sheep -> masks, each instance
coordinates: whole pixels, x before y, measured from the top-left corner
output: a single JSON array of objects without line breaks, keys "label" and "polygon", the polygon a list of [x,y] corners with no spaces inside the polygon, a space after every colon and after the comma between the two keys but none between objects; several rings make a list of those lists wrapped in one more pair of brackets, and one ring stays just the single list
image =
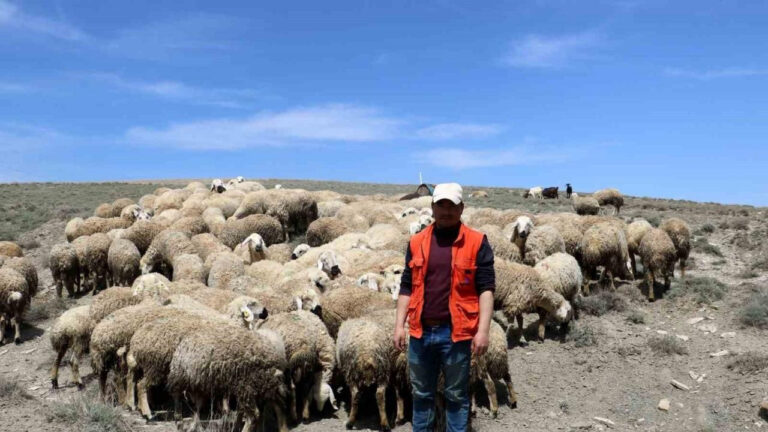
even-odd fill
[{"label": "sheep", "polygon": [[339,210],[348,205],[342,201],[334,200],[327,201],[317,201],[318,209],[318,218],[329,217],[335,217]]},{"label": "sheep", "polygon": [[201,216],[208,227],[208,231],[216,235],[220,234],[221,230],[224,228],[226,221],[225,216],[222,210],[218,207],[207,207],[203,212]]},{"label": "sheep", "polygon": [[292,250],[294,249],[290,244],[282,243],[277,243],[267,247],[267,251],[266,253],[267,259],[275,261],[282,264],[291,260]]},{"label": "sheep", "polygon": [[643,264],[646,282],[648,289],[648,301],[651,302],[655,301],[654,285],[654,275],[659,273],[663,276],[665,289],[669,289],[674,272],[675,262],[678,258],[677,251],[673,242],[669,235],[664,230],[657,228],[650,228],[642,238],[638,251]]},{"label": "sheep", "polygon": [[121,238],[133,242],[136,246],[141,254],[145,253],[154,239],[164,228],[162,225],[152,220],[138,220],[121,234]]},{"label": "sheep", "polygon": [[542,190],[542,194],[543,198],[552,199],[559,199],[559,193],[558,191],[559,187],[547,187]]},{"label": "sheep", "polygon": [[385,207],[380,202],[360,201],[348,205],[342,208],[337,212],[336,217],[344,221],[352,230],[359,231],[364,231],[376,224],[382,223],[393,224],[397,224],[397,219],[391,210]]},{"label": "sheep", "polygon": [[[491,321],[489,332],[489,344],[485,353],[480,356],[473,354],[471,358],[470,371],[470,388],[474,387],[477,383],[482,382],[488,395],[491,417],[496,418],[498,414],[498,400],[495,382],[503,380],[507,389],[508,404],[512,408],[517,407],[517,396],[510,376],[507,347],[507,338],[504,330],[496,321]],[[472,392],[471,398],[472,412],[477,405],[475,399],[475,392]]]},{"label": "sheep", "polygon": [[165,230],[156,236],[147,250],[142,257],[140,263],[142,274],[150,273],[156,266],[164,266],[172,269],[172,263],[174,258],[179,255],[186,254],[196,254],[197,250],[195,246],[184,233],[176,231]]},{"label": "sheep", "polygon": [[76,253],[79,267],[79,274],[77,280],[77,288],[78,292],[83,289],[87,290],[91,284],[89,280],[90,273],[88,269],[88,264],[86,258],[86,247],[88,236],[84,237],[80,237],[71,242],[71,244],[74,248]]},{"label": "sheep", "polygon": [[156,216],[152,220],[164,227],[164,229],[170,228],[174,223],[183,217],[181,210],[175,209],[168,209],[163,211]]},{"label": "sheep", "polygon": [[182,217],[172,223],[169,227],[170,230],[182,232],[191,237],[195,235],[208,232],[208,227],[201,216],[192,216],[190,217]]},{"label": "sheep", "polygon": [[84,218],[77,217],[68,221],[65,227],[65,237],[68,242],[73,242],[80,235],[78,235],[80,228],[84,222]]},{"label": "sheep", "polygon": [[148,220],[151,218],[149,214],[145,212],[141,206],[137,204],[133,204],[123,208],[119,216],[124,219],[134,222],[138,220]]},{"label": "sheep", "polygon": [[620,209],[624,204],[624,198],[622,194],[616,189],[610,188],[605,188],[597,191],[593,193],[592,197],[596,199],[601,207],[602,206],[611,205],[615,207],[617,215],[620,213]]},{"label": "sheep", "polygon": [[210,188],[210,192],[211,191],[218,193],[222,193],[224,192],[228,189],[227,188],[222,180],[217,178],[217,179],[212,180]]},{"label": "sheep", "polygon": [[246,268],[245,269],[245,274],[252,277],[256,285],[263,286],[272,286],[281,278],[281,274],[283,270],[283,266],[279,263],[269,260],[265,260],[253,263]]},{"label": "sheep", "polygon": [[162,194],[158,195],[154,202],[153,211],[158,215],[167,210],[180,210],[182,207],[184,202],[191,194],[191,190],[179,189],[173,189],[167,191]]},{"label": "sheep", "polygon": [[577,215],[595,215],[599,214],[600,210],[600,205],[598,201],[593,197],[580,197],[576,192],[571,195],[572,206]]},{"label": "sheep", "polygon": [[649,222],[644,219],[639,219],[634,221],[627,226],[627,241],[628,251],[631,263],[633,274],[637,275],[637,269],[635,255],[639,253],[639,245],[644,235],[653,227]]},{"label": "sheep", "polygon": [[318,218],[318,212],[317,203],[311,194],[305,191],[297,190],[263,190],[248,193],[233,216],[238,219],[257,214],[264,214],[276,218],[282,226],[284,236],[288,239],[290,233],[301,233],[306,231],[310,223]]},{"label": "sheep", "polygon": [[125,233],[126,229],[113,229],[106,233],[109,238],[114,241],[114,240],[122,238],[122,235]]},{"label": "sheep", "polygon": [[516,244],[511,242],[509,238],[505,236],[502,229],[495,225],[484,225],[479,227],[479,231],[486,235],[488,242],[493,250],[494,256],[512,261],[519,262],[522,260],[520,253],[520,250]]},{"label": "sheep", "polygon": [[93,290],[92,294],[96,295],[99,291],[107,288],[108,272],[109,272],[108,261],[108,254],[111,243],[111,239],[105,234],[101,233],[97,233],[89,236],[86,243],[85,258],[89,272],[89,278],[93,285]]},{"label": "sheep", "polygon": [[510,225],[505,226],[504,231],[505,233],[509,233],[509,228],[511,227],[510,239],[518,248],[522,258],[522,255],[525,250],[525,243],[534,226],[533,222],[530,217],[524,215],[516,218],[516,220]]},{"label": "sheep", "polygon": [[580,245],[583,234],[579,228],[570,219],[564,218],[558,218],[539,225],[546,225],[554,227],[560,234],[564,242],[565,248],[565,252],[575,257],[577,261],[581,259],[581,254]]},{"label": "sheep", "polygon": [[418,210],[416,208],[412,207],[407,207],[397,216],[401,219],[405,218],[410,215],[416,215],[418,214]]},{"label": "sheep", "polygon": [[97,296],[93,300],[90,306],[90,319],[96,323],[101,321],[105,317],[116,310],[129,306],[137,304],[144,300],[147,297],[140,295],[134,295],[134,289],[127,287],[111,287],[103,291]]},{"label": "sheep", "polygon": [[329,292],[323,298],[322,310],[321,317],[332,337],[336,337],[341,324],[348,319],[360,317],[375,310],[393,308],[394,303],[389,295],[354,286],[344,286]]},{"label": "sheep", "polygon": [[131,286],[134,295],[141,296],[145,298],[151,297],[159,301],[171,294],[186,293],[187,290],[181,292],[173,287],[177,286],[163,275],[159,273],[147,273],[136,278]]},{"label": "sheep", "polygon": [[147,209],[153,209],[154,207],[154,203],[157,198],[157,195],[153,194],[146,194],[141,197],[138,201],[138,203],[142,208]]},{"label": "sheep", "polygon": [[140,274],[140,265],[141,255],[137,247],[131,241],[123,239],[118,239],[113,241],[109,247],[107,260],[111,282],[111,285],[130,286],[133,282]]},{"label": "sheep", "polygon": [[81,236],[87,236],[98,233],[106,233],[113,229],[129,228],[132,224],[132,221],[124,219],[120,217],[107,218],[91,217],[72,226],[73,232],[67,235],[69,241],[71,241]]},{"label": "sheep", "polygon": [[208,233],[202,233],[194,236],[190,239],[201,258],[205,261],[211,255],[223,252],[231,252],[231,249],[224,245],[214,234]]},{"label": "sheep", "polygon": [[326,402],[330,402],[334,409],[337,409],[333,392],[330,386],[330,381],[336,364],[335,345],[324,324],[315,314],[303,310],[272,315],[260,325],[260,329],[272,330],[281,336],[285,344],[287,367],[286,371],[291,381],[291,387],[293,394],[290,414],[293,420],[297,419],[298,414],[296,409],[299,403],[299,393],[305,393],[308,388],[307,383],[311,385],[316,394],[306,394],[303,400],[301,418],[306,422],[309,418],[309,408],[310,400],[314,397],[318,411],[322,411]]},{"label": "sheep", "polygon": [[337,256],[333,250],[325,250],[318,258],[317,264],[318,268],[324,272],[332,279],[336,277],[342,273],[340,268],[338,262]]},{"label": "sheep", "polygon": [[359,318],[346,321],[340,326],[336,349],[340,370],[350,391],[351,406],[346,426],[349,430],[354,426],[357,420],[357,412],[362,389],[366,387],[375,386],[377,403],[379,414],[379,429],[385,431],[390,430],[386,412],[386,390],[390,376],[391,364],[389,350],[391,343],[391,339],[383,327],[369,320]]},{"label": "sheep", "polygon": [[17,244],[13,242],[9,241],[0,241],[0,256],[11,257],[23,257],[24,255],[21,247]]},{"label": "sheep", "polygon": [[543,197],[542,193],[543,189],[542,187],[538,186],[537,187],[533,187],[529,189],[523,194],[523,198],[527,198],[531,197],[533,198],[542,199]]},{"label": "sheep", "polygon": [[284,372],[286,365],[285,347],[279,346],[279,339],[266,336],[263,332],[254,332],[238,329],[231,329],[222,325],[210,325],[194,330],[183,336],[176,346],[168,368],[168,388],[176,395],[184,393],[193,398],[195,409],[195,425],[199,420],[199,415],[207,396],[222,396],[227,399],[232,395],[237,401],[238,409],[245,419],[244,430],[250,430],[262,412],[269,406],[274,410],[280,432],[288,432],[283,408],[288,392]]},{"label": "sheep", "polygon": [[93,216],[103,218],[113,217],[113,209],[111,203],[101,203],[94,211]]},{"label": "sheep", "polygon": [[4,332],[7,324],[14,326],[14,343],[21,344],[21,329],[22,316],[25,310],[29,305],[31,299],[29,287],[26,278],[20,273],[13,269],[4,266],[0,268],[0,345],[4,344]]},{"label": "sheep", "polygon": [[39,277],[34,263],[28,257],[13,257],[11,258],[4,258],[4,261],[0,263],[3,267],[15,270],[23,275],[28,285],[30,298],[34,297],[37,294],[39,286]]},{"label": "sheep", "polygon": [[334,217],[322,217],[313,221],[309,226],[306,233],[306,240],[308,245],[312,247],[317,247],[330,242],[336,238],[351,230],[344,221]]},{"label": "sheep", "polygon": [[[243,181],[232,184],[232,189],[245,192],[253,192],[266,189],[267,188],[260,183],[251,181]],[[279,189],[282,187],[276,184],[275,189]]]},{"label": "sheep", "polygon": [[526,240],[524,249],[521,254],[523,263],[533,266],[538,262],[548,256],[558,252],[565,252],[565,242],[557,229],[548,225],[534,227],[531,231]]},{"label": "sheep", "polygon": [[502,259],[495,259],[494,268],[496,275],[496,289],[494,293],[494,308],[502,311],[507,320],[517,319],[516,340],[522,339],[524,313],[539,312],[538,335],[539,340],[543,340],[545,335],[545,325],[547,316],[554,316],[560,323],[569,321],[572,316],[572,306],[561,294],[548,287],[537,271],[530,267],[522,264],[508,262]]},{"label": "sheep", "polygon": [[73,381],[79,389],[83,389],[84,385],[79,375],[79,360],[83,353],[88,350],[90,340],[95,324],[90,317],[90,305],[74,307],[66,311],[55,321],[50,333],[50,342],[56,356],[51,372],[51,382],[53,390],[59,387],[58,381],[59,367],[67,351],[71,349],[70,365]]},{"label": "sheep", "polygon": [[56,294],[58,298],[62,297],[62,291],[65,287],[69,297],[73,297],[80,284],[79,285],[80,272],[77,254],[74,246],[68,243],[61,243],[53,246],[49,254],[49,265],[53,279],[56,285]]},{"label": "sheep", "polygon": [[266,251],[267,247],[262,237],[257,233],[256,233],[250,235],[235,247],[234,253],[239,256],[243,260],[245,264],[251,264],[251,263],[263,260],[268,259]]},{"label": "sheep", "polygon": [[294,290],[290,293],[267,286],[258,284],[251,276],[244,275],[231,280],[227,288],[239,294],[243,294],[249,297],[256,299],[271,314],[284,313],[299,310],[303,310],[315,313],[319,312],[319,295],[310,287],[305,287]]},{"label": "sheep", "polygon": [[629,261],[626,237],[623,231],[610,223],[602,222],[594,225],[586,230],[581,245],[582,263],[584,278],[583,293],[589,295],[589,277],[594,273],[597,266],[605,267],[598,283],[602,283],[605,278],[609,277],[611,290],[615,289],[613,278],[615,276],[633,279]]},{"label": "sheep", "polygon": [[204,287],[189,292],[185,295],[205,306],[217,311],[233,323],[240,323],[243,327],[252,328],[255,320],[262,320],[267,318],[269,312],[257,299],[228,290]]},{"label": "sheep", "polygon": [[245,274],[245,268],[243,259],[231,252],[218,254],[208,257],[212,260],[207,282],[209,287],[216,288],[225,288],[230,280]]},{"label": "sheep", "polygon": [[[578,307],[581,297],[581,290],[583,282],[583,277],[581,269],[578,263],[574,257],[566,253],[559,252],[545,258],[537,263],[534,268],[547,286],[564,297],[574,307],[574,317],[578,318]],[[563,333],[567,332],[567,322],[562,327]]]},{"label": "sheep", "polygon": [[207,282],[207,275],[205,272],[203,260],[196,254],[180,254],[173,258],[172,264],[173,270],[172,280],[175,282],[186,280],[197,281],[203,283]]},{"label": "sheep", "polygon": [[254,233],[260,234],[267,246],[284,240],[284,233],[279,221],[273,217],[261,214],[253,214],[240,219],[233,219],[227,220],[218,237],[223,244],[233,249],[250,235]]},{"label": "sheep", "polygon": [[408,243],[408,236],[395,226],[390,224],[375,224],[365,232],[369,239],[369,245],[372,249],[379,250],[403,250]]},{"label": "sheep", "polygon": [[660,224],[659,228],[663,230],[668,234],[675,246],[680,264],[681,277],[685,279],[685,274],[686,262],[689,256],[691,247],[690,244],[690,229],[686,222],[678,218],[670,218],[665,220]]}]

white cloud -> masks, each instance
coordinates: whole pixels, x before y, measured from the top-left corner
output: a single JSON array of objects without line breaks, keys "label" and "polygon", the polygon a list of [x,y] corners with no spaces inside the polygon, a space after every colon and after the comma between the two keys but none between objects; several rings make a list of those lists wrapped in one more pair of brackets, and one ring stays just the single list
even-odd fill
[{"label": "white cloud", "polygon": [[602,39],[597,33],[589,31],[575,34],[553,36],[529,35],[512,43],[509,50],[501,60],[503,64],[513,67],[534,68],[556,68],[565,66],[570,62],[588,57],[590,52],[602,43]]},{"label": "white cloud", "polygon": [[42,34],[59,39],[70,41],[83,41],[87,39],[87,35],[83,32],[75,27],[67,23],[54,20],[41,16],[26,13],[15,5],[4,0],[0,0],[0,28],[6,27],[8,28]]},{"label": "white cloud", "polygon": [[737,67],[731,67],[727,68],[699,71],[677,68],[665,68],[663,72],[665,75],[675,77],[690,78],[700,80],[708,80],[722,78],[733,78],[742,77],[761,76],[768,75],[768,69],[741,68]]},{"label": "white cloud", "polygon": [[457,148],[437,148],[426,151],[419,156],[421,160],[432,165],[460,170],[473,168],[527,165],[542,163],[554,163],[563,162],[571,157],[561,152],[531,148],[520,146],[511,148],[484,150],[469,150]]},{"label": "white cloud", "polygon": [[421,138],[431,140],[475,139],[491,137],[497,135],[502,132],[503,128],[499,125],[493,124],[459,123],[444,123],[434,125],[417,130],[415,135]]},{"label": "white cloud", "polygon": [[362,143],[367,142],[377,142],[397,137],[402,121],[384,116],[375,109],[351,105],[331,104],[322,106],[294,108],[280,112],[264,112],[242,119],[218,119],[174,124],[164,129],[156,129],[141,127],[132,128],[127,133],[127,139],[132,143],[200,150],[221,149],[230,150],[262,146],[275,146],[332,142]]},{"label": "white cloud", "polygon": [[234,108],[245,108],[247,104],[263,96],[260,92],[252,89],[206,88],[195,87],[176,81],[157,81],[151,82],[125,79],[119,75],[107,73],[89,73],[78,75],[78,77],[105,83],[122,89],[163,98],[188,102],[196,104],[213,105]]}]

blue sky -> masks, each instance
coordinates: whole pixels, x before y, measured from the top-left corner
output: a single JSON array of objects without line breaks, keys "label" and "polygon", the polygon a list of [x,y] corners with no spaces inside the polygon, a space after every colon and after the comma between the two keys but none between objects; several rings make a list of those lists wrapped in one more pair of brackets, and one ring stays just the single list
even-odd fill
[{"label": "blue sky", "polygon": [[426,181],[495,186],[572,185],[585,192],[610,185],[632,195],[768,205],[768,145],[768,57],[764,54],[768,33],[768,3],[760,2],[617,0],[593,1],[373,1],[307,2],[23,1],[0,0],[0,181],[73,181],[189,177],[307,178],[378,182],[415,183],[421,171]]}]

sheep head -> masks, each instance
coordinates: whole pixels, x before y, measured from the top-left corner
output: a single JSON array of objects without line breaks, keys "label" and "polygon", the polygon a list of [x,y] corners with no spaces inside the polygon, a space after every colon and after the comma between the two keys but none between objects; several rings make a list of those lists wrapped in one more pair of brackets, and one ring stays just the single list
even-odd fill
[{"label": "sheep head", "polygon": [[211,191],[214,191],[218,193],[222,193],[226,191],[227,189],[222,180],[220,179],[214,179],[211,184]]},{"label": "sheep head", "polygon": [[294,301],[297,306],[297,310],[303,310],[311,312],[319,315],[321,308],[320,301],[320,297],[317,291],[310,287],[306,287],[297,293],[298,294],[294,297]]},{"label": "sheep head", "polygon": [[339,267],[337,258],[335,252],[331,250],[329,250],[322,253],[318,259],[317,264],[318,268],[324,272],[332,279],[333,279],[342,273]]},{"label": "sheep head", "polygon": [[378,279],[375,274],[371,273],[366,273],[358,278],[357,285],[362,287],[366,287],[373,291],[380,291],[379,282],[378,284]]},{"label": "sheep head", "polygon": [[294,260],[299,258],[305,254],[309,251],[310,247],[307,243],[302,243],[295,247],[291,255],[291,259]]},{"label": "sheep head", "polygon": [[511,241],[519,246],[522,252],[525,240],[528,236],[533,228],[533,223],[531,219],[527,216],[520,216],[515,220],[514,227],[512,236]]},{"label": "sheep head", "polygon": [[316,373],[315,383],[313,387],[312,397],[314,400],[318,411],[322,411],[325,406],[326,402],[330,402],[334,411],[338,410],[338,407],[335,396],[331,387],[329,384],[321,381],[321,377],[322,373]]},{"label": "sheep head", "polygon": [[555,316],[558,321],[563,322],[567,322],[571,320],[573,316],[573,310],[571,304],[566,300],[564,300],[555,312]]}]

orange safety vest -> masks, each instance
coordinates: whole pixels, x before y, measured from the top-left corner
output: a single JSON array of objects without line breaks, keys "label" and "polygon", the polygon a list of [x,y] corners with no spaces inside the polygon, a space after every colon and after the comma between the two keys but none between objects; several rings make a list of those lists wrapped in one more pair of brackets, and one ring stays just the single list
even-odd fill
[{"label": "orange safety vest", "polygon": [[[449,305],[452,327],[452,341],[457,342],[472,339],[477,331],[479,319],[479,299],[475,286],[476,257],[484,238],[484,234],[469,228],[462,223],[458,235],[452,246],[452,266],[451,289],[449,300]],[[412,337],[421,338],[423,333],[421,318],[424,302],[424,284],[428,263],[434,223],[422,231],[412,236],[409,244],[411,256],[411,260],[408,264],[412,272],[412,290],[408,307],[409,331]]]}]

